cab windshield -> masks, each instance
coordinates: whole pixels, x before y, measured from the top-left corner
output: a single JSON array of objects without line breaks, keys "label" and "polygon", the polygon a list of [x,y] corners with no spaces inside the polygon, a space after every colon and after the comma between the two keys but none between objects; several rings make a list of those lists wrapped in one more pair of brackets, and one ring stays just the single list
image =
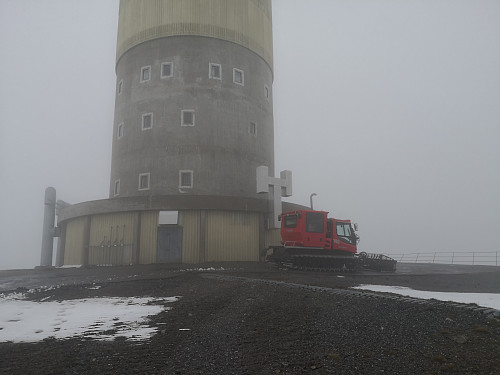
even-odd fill
[{"label": "cab windshield", "polygon": [[356,244],[356,238],[351,226],[350,223],[337,223],[337,234],[340,240],[346,243],[354,245]]}]

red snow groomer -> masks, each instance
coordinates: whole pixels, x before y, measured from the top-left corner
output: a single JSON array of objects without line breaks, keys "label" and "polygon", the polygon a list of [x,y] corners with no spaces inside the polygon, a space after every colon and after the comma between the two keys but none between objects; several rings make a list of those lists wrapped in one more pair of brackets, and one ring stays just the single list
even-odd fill
[{"label": "red snow groomer", "polygon": [[355,232],[356,225],[352,225],[350,220],[342,220],[328,217],[328,212],[309,210],[301,210],[283,213],[278,217],[281,222],[281,246],[271,246],[272,253],[268,256],[268,260],[290,268],[313,270],[352,271],[363,269],[394,272],[396,268],[396,260],[382,254],[374,254],[363,252],[357,254],[357,245],[359,238]]}]

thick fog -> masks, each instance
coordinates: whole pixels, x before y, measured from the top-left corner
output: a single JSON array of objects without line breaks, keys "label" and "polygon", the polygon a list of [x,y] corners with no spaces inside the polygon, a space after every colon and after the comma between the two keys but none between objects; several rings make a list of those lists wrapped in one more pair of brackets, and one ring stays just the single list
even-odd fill
[{"label": "thick fog", "polygon": [[[364,0],[273,0],[274,63],[275,170],[293,170],[293,202],[309,205],[309,195],[315,192],[314,207],[360,223],[360,250],[394,253],[425,251],[500,251],[500,103],[500,2],[496,0],[386,0],[382,1]],[[115,52],[119,0],[0,0],[0,200],[0,269],[32,267],[39,264],[44,191],[47,186],[55,186],[59,199],[73,203],[108,197],[115,87]]]}]

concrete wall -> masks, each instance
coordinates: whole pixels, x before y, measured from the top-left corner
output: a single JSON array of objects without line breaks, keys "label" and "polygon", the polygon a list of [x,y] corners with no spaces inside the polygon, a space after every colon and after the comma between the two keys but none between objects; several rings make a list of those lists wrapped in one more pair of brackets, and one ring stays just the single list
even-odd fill
[{"label": "concrete wall", "polygon": [[[171,196],[152,196],[132,197],[108,199],[84,202],[69,206],[60,210],[57,217],[58,221],[58,226],[62,226],[67,221],[85,216],[91,216],[101,214],[121,213],[126,212],[159,211],[198,210],[246,211],[257,212],[267,212],[267,202],[262,199],[208,196],[179,195]],[[284,209],[289,206],[284,202]]]},{"label": "concrete wall", "polygon": [[[272,102],[272,71],[263,59],[253,52],[239,45],[212,38],[185,36],[157,39],[143,43],[126,52],[117,64],[117,79],[122,91],[116,97],[111,174],[110,179],[110,197],[115,197],[115,182],[119,180],[120,188],[118,197],[169,195],[213,195],[263,198],[256,194],[255,172],[258,165],[270,166],[270,173],[274,173],[274,136]],[[193,171],[193,188],[179,189],[179,170]],[[181,114],[182,110],[194,110],[195,126],[181,126]],[[209,63],[221,64],[222,79],[209,78]],[[161,79],[161,64],[165,62],[171,62],[173,67],[172,77]],[[244,86],[233,83],[233,67],[244,71]],[[150,175],[150,187],[146,190],[139,190],[139,175],[145,173]],[[142,116],[149,113],[153,115],[152,129],[143,130]],[[150,81],[141,82],[141,67],[151,67]],[[255,134],[251,134],[251,123],[255,124]]]}]

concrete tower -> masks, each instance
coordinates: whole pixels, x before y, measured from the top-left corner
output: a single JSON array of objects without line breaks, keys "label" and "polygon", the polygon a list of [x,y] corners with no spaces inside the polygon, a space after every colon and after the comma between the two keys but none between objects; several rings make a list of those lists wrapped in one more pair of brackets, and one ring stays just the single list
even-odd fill
[{"label": "concrete tower", "polygon": [[271,0],[121,0],[120,8],[116,63],[117,85],[110,190],[110,198],[191,195],[207,197],[236,197],[262,199],[267,197],[256,194],[256,167],[266,165],[274,177],[274,145],[272,88],[273,74]]},{"label": "concrete tower", "polygon": [[[218,261],[260,261],[266,247],[280,241],[279,230],[270,228],[280,204],[270,207],[268,196],[277,197],[283,189],[290,191],[291,178],[274,179],[273,87],[271,0],[121,0],[116,61],[117,84],[109,199],[81,203],[60,209],[58,216],[58,232],[61,236],[57,263],[69,265],[119,265],[167,262],[199,263]],[[287,211],[294,208],[287,203],[283,203]],[[257,166],[260,182],[257,187]],[[256,192],[273,192],[261,195]]]}]

